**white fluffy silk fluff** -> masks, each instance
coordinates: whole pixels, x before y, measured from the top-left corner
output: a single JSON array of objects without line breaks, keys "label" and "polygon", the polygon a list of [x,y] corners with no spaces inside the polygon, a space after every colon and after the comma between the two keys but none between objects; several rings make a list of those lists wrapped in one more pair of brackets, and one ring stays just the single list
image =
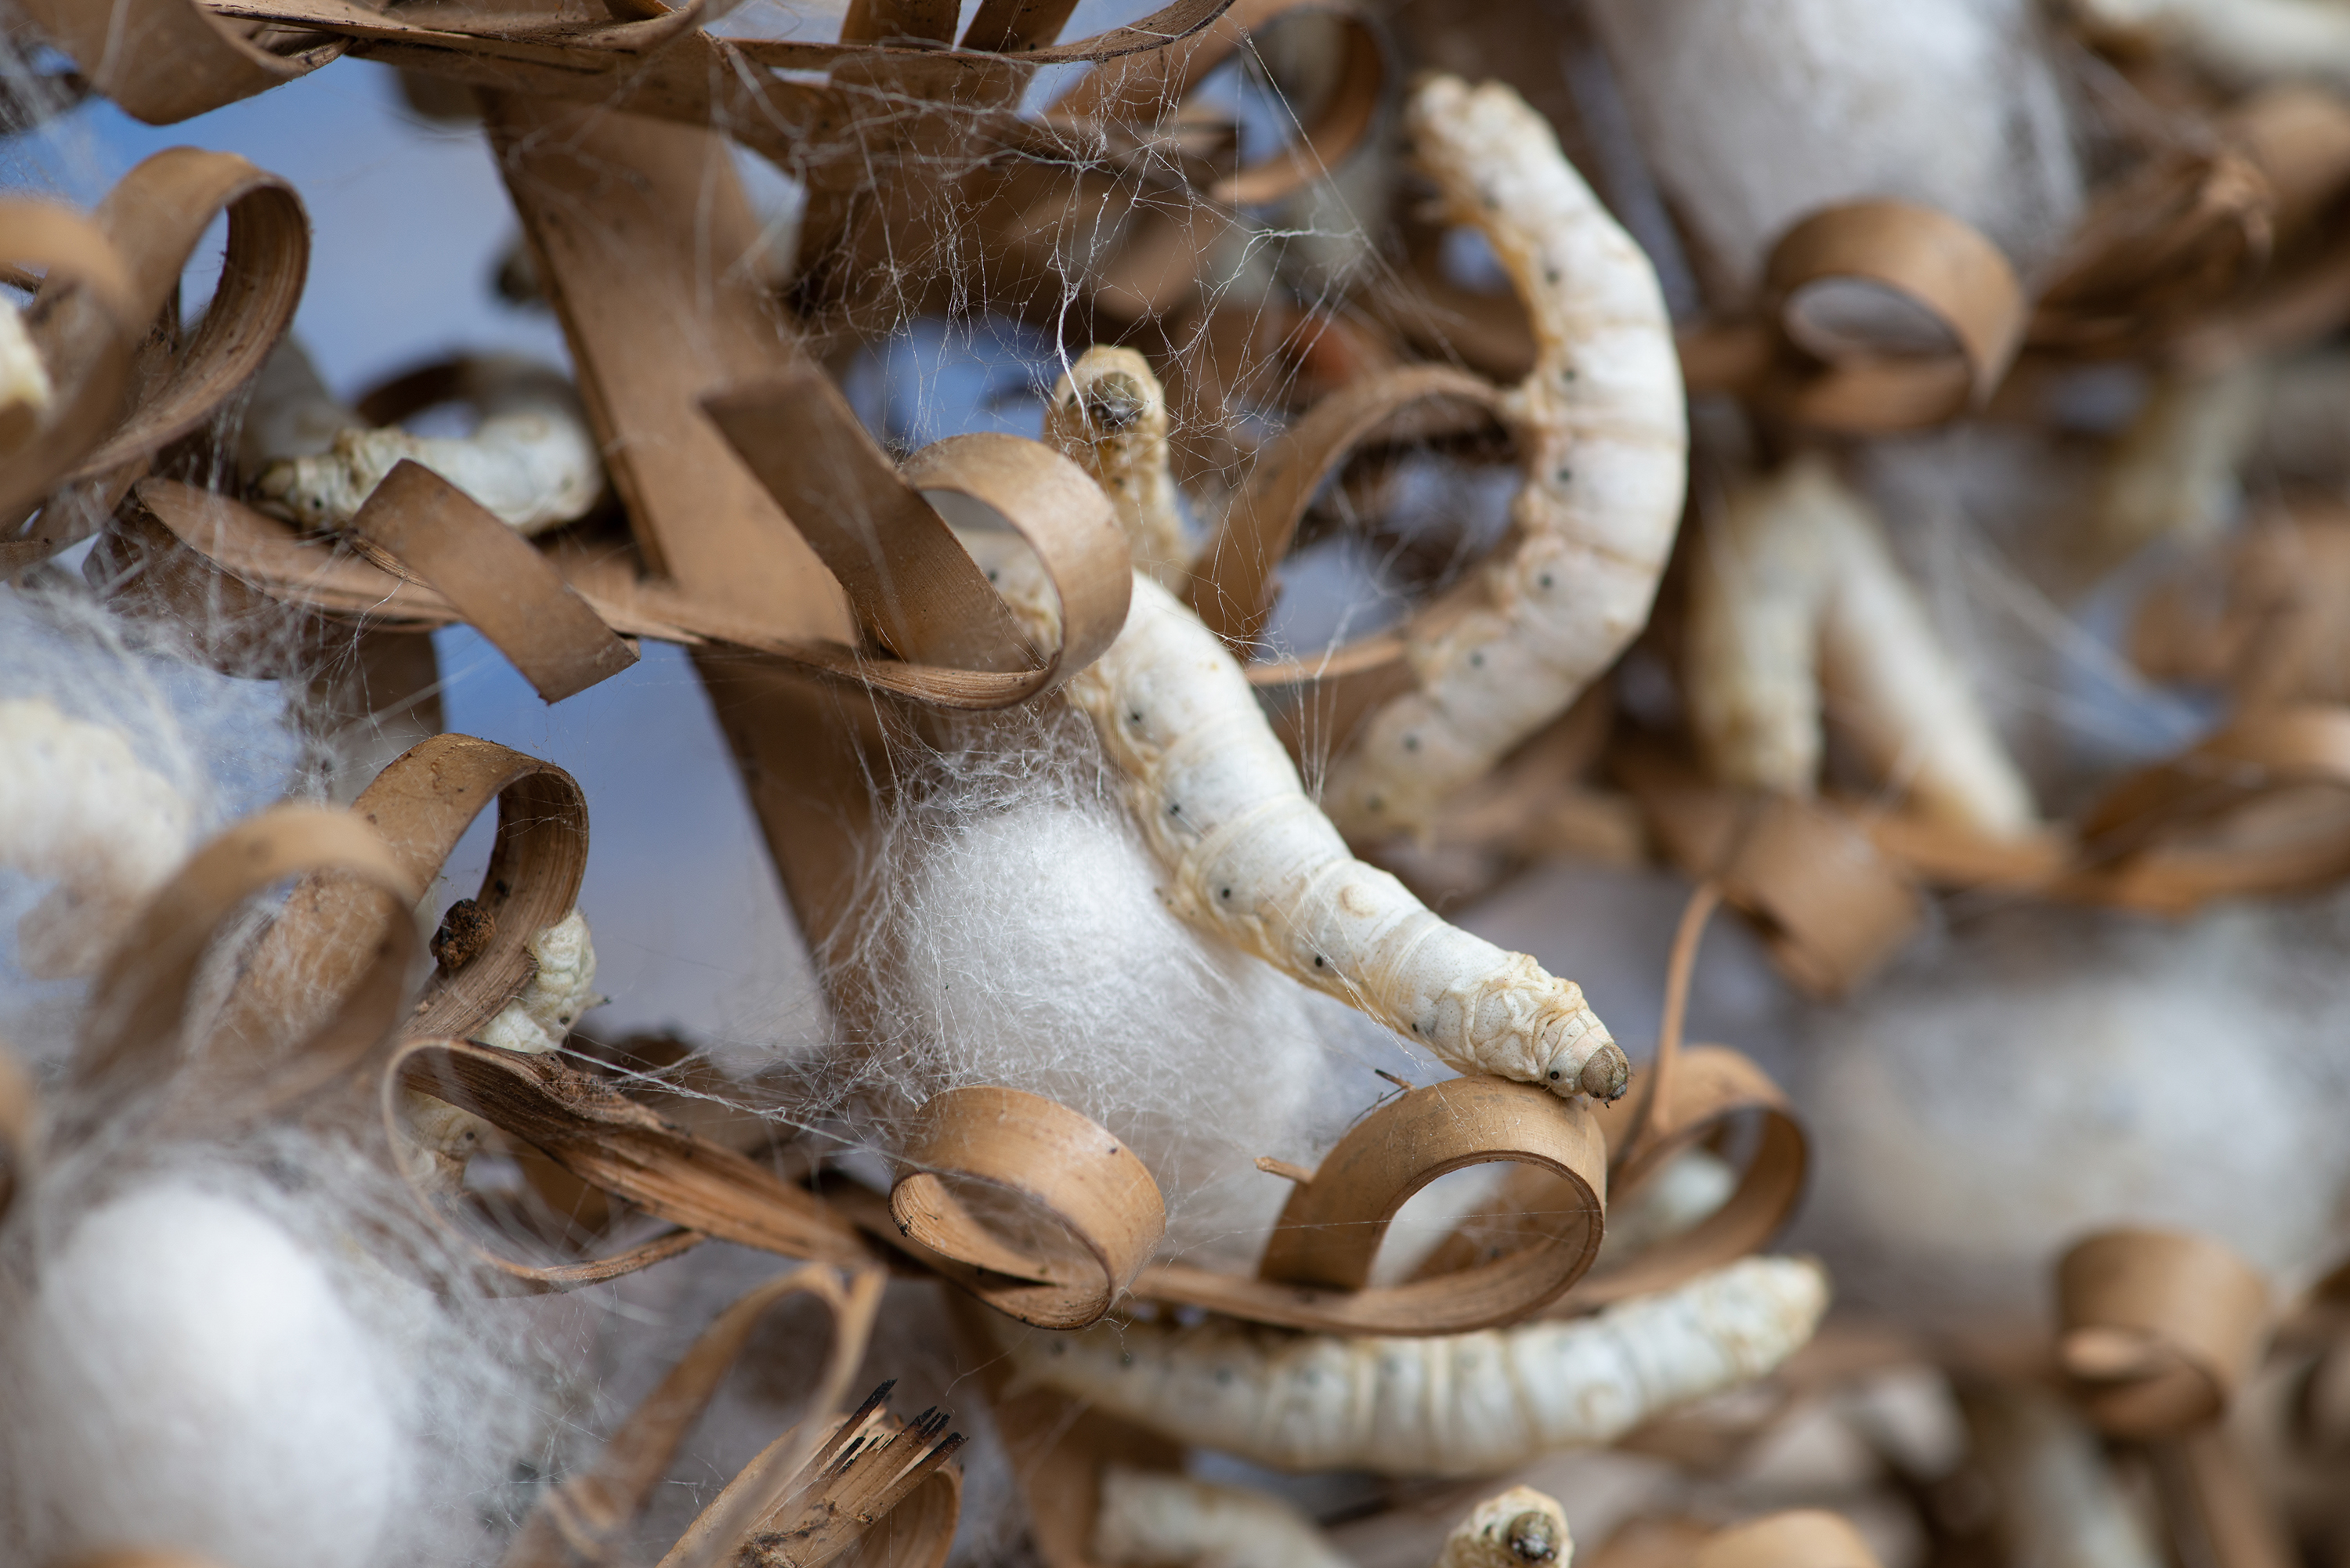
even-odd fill
[{"label": "white fluffy silk fluff", "polygon": [[2338,957],[2350,925],[2350,900],[2223,906],[2180,923],[2063,909],[2016,909],[1970,919],[1846,1002],[1813,1017],[1794,1089],[1814,1142],[1815,1180],[1795,1241],[1825,1255],[1846,1300],[1930,1324],[2040,1315],[2049,1309],[2053,1265],[2064,1248],[2091,1231],[2132,1224],[2198,1230],[2223,1240],[2282,1287],[2299,1283],[2340,1255],[2350,1183],[2350,1144],[2341,1137],[2339,1110],[2350,1084],[2350,996]]},{"label": "white fluffy silk fluff", "polygon": [[1260,1154],[1309,1164],[1383,1088],[1365,1065],[1343,1072],[1332,1046],[1367,1057],[1385,1050],[1386,1034],[1237,950],[1196,933],[1168,910],[1159,892],[1159,871],[1104,774],[1089,729],[1061,711],[972,728],[971,742],[936,758],[884,827],[867,868],[868,904],[855,944],[827,961],[835,995],[869,998],[869,1016],[833,1063],[836,1093],[882,1127],[941,1090],[998,1084],[1047,1096],[1097,1119],[1130,1146],[1157,1179],[1170,1208],[1169,1250],[1201,1261],[1245,1266],[1288,1192],[1288,1183],[1253,1168]]},{"label": "white fluffy silk fluff", "polygon": [[1978,226],[2024,268],[2045,258],[2074,223],[2084,196],[2063,104],[2027,0],[1595,0],[1593,10],[1644,148],[1691,235],[1718,304],[1736,304],[1756,285],[1770,245],[1794,222],[1820,206],[1865,198],[1895,197],[1941,208]]},{"label": "white fluffy silk fluff", "polygon": [[466,1562],[491,1552],[490,1526],[515,1460],[527,1455],[536,1420],[512,1304],[448,1300],[363,1251],[400,1229],[361,1220],[368,1182],[306,1140],[278,1137],[263,1161],[234,1163],[217,1156],[114,1181],[87,1206],[37,1185],[11,1215],[0,1321],[0,1563],[33,1568],[116,1547],[180,1550],[231,1568],[365,1568],[418,1561]]}]

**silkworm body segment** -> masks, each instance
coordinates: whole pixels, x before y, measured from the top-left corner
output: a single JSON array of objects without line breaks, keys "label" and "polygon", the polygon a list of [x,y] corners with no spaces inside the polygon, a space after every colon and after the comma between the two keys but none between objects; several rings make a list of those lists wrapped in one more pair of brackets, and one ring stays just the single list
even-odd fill
[{"label": "silkworm body segment", "polygon": [[[1427,909],[1393,876],[1357,860],[1327,817],[1310,800],[1232,655],[1188,607],[1139,572],[1127,624],[1111,649],[1063,689],[1092,722],[1105,753],[1123,779],[1129,806],[1168,878],[1160,893],[1173,912],[1385,1023],[1455,1068],[1544,1085],[1564,1096],[1584,1092],[1612,1099],[1624,1090],[1628,1064],[1575,984],[1451,925]],[[1032,562],[974,535],[967,541],[1032,637],[1055,636],[1050,587]]]},{"label": "silkworm body segment", "polygon": [[1387,1474],[1472,1475],[1509,1470],[1544,1450],[1607,1444],[1662,1409],[1762,1376],[1810,1338],[1829,1300],[1825,1272],[1808,1259],[1745,1258],[1670,1291],[1627,1301],[1588,1319],[1537,1321],[1476,1334],[1407,1338],[1293,1334],[1215,1320],[1191,1329],[1168,1323],[1104,1323],[1071,1334],[1002,1326],[1021,1374],[1171,1438],[1286,1470],[1366,1469]]},{"label": "silkworm body segment", "polygon": [[1565,709],[1643,628],[1678,526],[1685,485],[1687,437],[1683,389],[1670,326],[1652,267],[1572,169],[1547,122],[1507,87],[1437,76],[1415,92],[1407,113],[1415,157],[1441,190],[1450,216],[1485,234],[1530,313],[1538,352],[1533,373],[1503,399],[1502,410],[1519,444],[1525,480],[1513,505],[1516,549],[1486,568],[1482,603],[1409,639],[1407,654],[1418,689],[1385,704],[1331,767],[1324,805],[1347,833],[1378,837],[1425,826],[1442,796],[1486,773],[1510,749]]}]

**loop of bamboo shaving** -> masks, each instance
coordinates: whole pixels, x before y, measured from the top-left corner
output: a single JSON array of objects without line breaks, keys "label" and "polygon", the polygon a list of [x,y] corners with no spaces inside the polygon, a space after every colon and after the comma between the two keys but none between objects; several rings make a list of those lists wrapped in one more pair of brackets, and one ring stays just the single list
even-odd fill
[{"label": "loop of bamboo shaving", "polygon": [[2057,1264],[2057,1292],[2062,1329],[2060,1356],[2074,1394],[2094,1423],[2111,1433],[2141,1438],[2171,1436],[2208,1422],[2220,1413],[2254,1365],[2268,1325],[2270,1296],[2266,1282],[2226,1246],[2189,1233],[2126,1230],[2099,1233],[2074,1246]]}]

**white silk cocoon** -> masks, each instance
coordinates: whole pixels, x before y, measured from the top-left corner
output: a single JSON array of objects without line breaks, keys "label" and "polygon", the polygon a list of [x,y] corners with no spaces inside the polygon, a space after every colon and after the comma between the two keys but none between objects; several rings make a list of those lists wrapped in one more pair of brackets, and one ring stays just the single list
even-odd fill
[{"label": "white silk cocoon", "polygon": [[1719,307],[1741,304],[1756,285],[1771,244],[1796,220],[1829,203],[1887,196],[1943,209],[1978,226],[2025,270],[2049,256],[2079,214],[2084,192],[2063,101],[2026,0],[1594,0],[1593,11],[1645,151],[1694,244],[1695,257]]},{"label": "white silk cocoon", "polygon": [[1794,1091],[1814,1142],[1815,1180],[1793,1242],[1822,1252],[1846,1300],[1929,1324],[2042,1315],[2053,1306],[2052,1266],[2064,1249],[2090,1231],[2129,1224],[2198,1230],[2225,1241],[2284,1288],[2341,1253],[2350,1179],[2350,1146],[2339,1134],[2350,1060],[2340,1048],[2350,1017],[2339,959],[2350,903],[2337,899],[2220,907],[2181,923],[2048,907],[1980,917],[1811,1023]]},{"label": "white silk cocoon", "polygon": [[1384,1034],[1243,952],[1195,932],[1167,909],[1158,891],[1161,874],[1105,776],[1088,728],[1064,711],[945,754],[885,827],[866,875],[870,901],[855,947],[829,958],[834,993],[869,996],[870,1022],[834,1064],[837,1093],[883,1127],[943,1089],[996,1084],[1051,1097],[1104,1124],[1144,1160],[1169,1203],[1169,1251],[1235,1266],[1252,1262],[1290,1184],[1253,1168],[1260,1154],[1309,1164],[1384,1087],[1364,1065],[1347,1072],[1326,1047],[1347,1044],[1385,1062]]},{"label": "white silk cocoon", "polygon": [[[465,1562],[495,1556],[494,1536],[525,1499],[501,1495],[538,1440],[525,1309],[441,1293],[409,1274],[414,1264],[449,1282],[452,1259],[381,1199],[373,1179],[338,1151],[284,1134],[250,1163],[218,1158],[141,1172],[117,1185],[79,1158],[20,1196],[9,1218],[0,1308],[0,1564],[35,1568],[114,1548],[182,1551],[230,1568],[384,1568],[412,1562]],[[92,1178],[107,1185],[86,1207],[75,1196]]]}]

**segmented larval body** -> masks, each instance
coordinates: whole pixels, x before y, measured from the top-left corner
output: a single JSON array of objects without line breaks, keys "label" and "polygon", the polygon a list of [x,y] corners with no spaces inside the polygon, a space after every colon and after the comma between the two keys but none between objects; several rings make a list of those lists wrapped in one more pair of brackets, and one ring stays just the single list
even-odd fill
[{"label": "segmented larval body", "polygon": [[1352,1568],[1350,1563],[1296,1507],[1269,1494],[1245,1488],[1201,1482],[1183,1475],[1111,1465],[1104,1469],[1092,1553],[1102,1563],[1116,1565],[1205,1564],[1216,1568]]},{"label": "segmented larval body", "polygon": [[525,945],[537,968],[530,981],[476,1036],[480,1044],[532,1054],[552,1051],[561,1044],[582,1012],[606,1000],[593,991],[597,962],[588,926],[577,909],[563,919],[535,933]]},{"label": "segmented larval body", "polygon": [[[1089,718],[1167,881],[1159,893],[1180,919],[1222,937],[1386,1024],[1455,1067],[1612,1099],[1623,1091],[1629,1066],[1576,985],[1444,921],[1388,874],[1356,859],[1336,830],[1304,791],[1292,761],[1269,726],[1237,661],[1194,614],[1152,579],[1137,573],[1128,621],[1113,646],[1063,690]],[[1046,647],[1057,637],[1057,608],[1034,557],[1004,545],[1003,535],[965,535],[966,543],[1030,635]]]},{"label": "segmented larval body", "polygon": [[1515,548],[1483,570],[1482,604],[1409,638],[1406,654],[1418,688],[1383,705],[1330,768],[1324,807],[1348,834],[1374,837],[1425,826],[1442,796],[1484,774],[1503,754],[1567,707],[1643,628],[1676,534],[1686,483],[1687,429],[1683,388],[1669,320],[1651,265],[1573,171],[1546,120],[1505,86],[1437,76],[1412,95],[1407,116],[1416,160],[1440,189],[1449,217],[1482,231],[1513,279],[1531,317],[1538,354],[1531,375],[1503,397],[1502,412],[1519,446],[1524,481],[1513,506]]},{"label": "segmented larval body", "polygon": [[1169,417],[1163,388],[1142,355],[1130,348],[1097,345],[1088,349],[1056,383],[1045,410],[1043,440],[1088,471],[1110,499],[1118,525],[1128,539],[1137,568],[1173,592],[1181,590],[1192,554],[1184,534],[1168,452]]},{"label": "segmented larval body", "polygon": [[1546,1450],[1607,1444],[1664,1408],[1742,1385],[1769,1372],[1810,1338],[1829,1300],[1826,1274],[1810,1260],[1750,1257],[1670,1291],[1627,1301],[1588,1319],[1538,1321],[1468,1334],[1404,1338],[1297,1334],[1214,1320],[1201,1325],[1107,1322],[1070,1334],[999,1324],[1024,1379],[1051,1386],[1175,1439],[1286,1470],[1365,1469],[1385,1474],[1476,1475],[1507,1470]]},{"label": "segmented larval body", "polygon": [[605,485],[599,451],[575,391],[558,374],[529,364],[494,361],[471,369],[469,385],[484,418],[472,435],[462,437],[421,437],[398,427],[342,429],[325,453],[285,456],[261,472],[256,487],[267,501],[299,523],[329,530],[348,524],[380,482],[403,460],[412,460],[436,472],[522,535],[534,535],[581,517],[592,507]]},{"label": "segmented larval body", "polygon": [[138,908],[185,861],[190,846],[192,807],[170,782],[140,762],[121,735],[107,726],[68,717],[45,699],[0,700],[0,868],[59,884],[19,920],[19,963],[29,973],[46,976],[78,975],[95,969]]}]

